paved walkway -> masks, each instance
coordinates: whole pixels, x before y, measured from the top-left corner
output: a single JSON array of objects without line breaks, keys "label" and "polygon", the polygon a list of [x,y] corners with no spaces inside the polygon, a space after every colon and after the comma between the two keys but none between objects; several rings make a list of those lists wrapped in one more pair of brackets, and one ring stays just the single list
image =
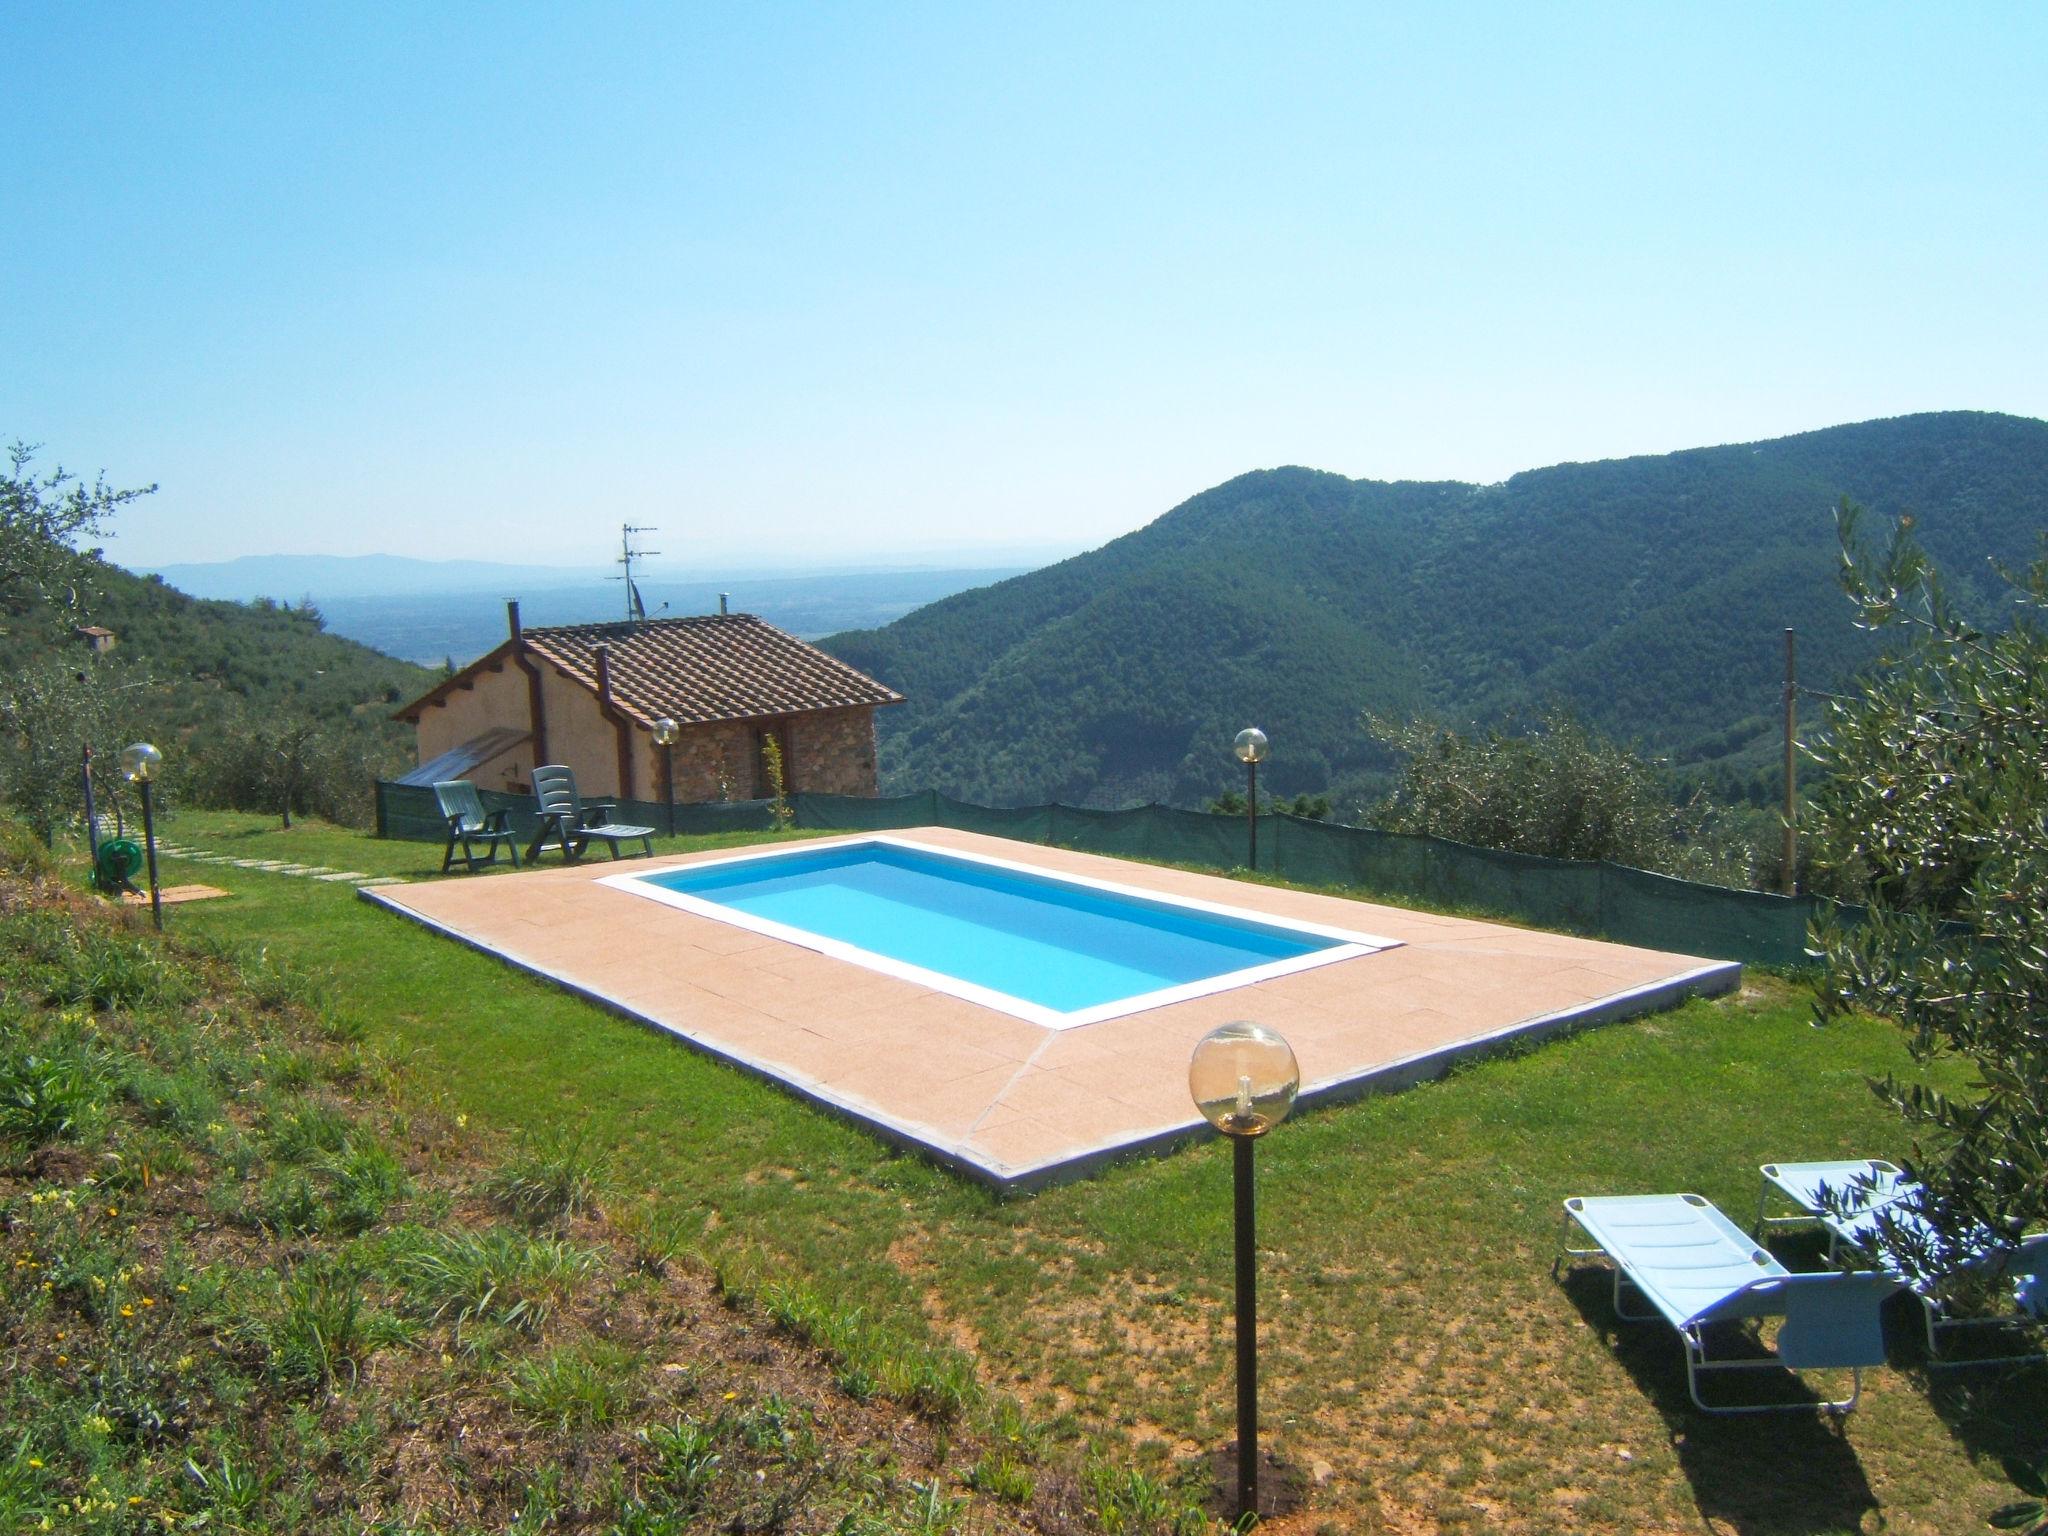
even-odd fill
[{"label": "paved walkway", "polygon": [[[673,908],[603,882],[622,866],[581,864],[496,880],[412,882],[365,897],[757,1072],[1000,1188],[1028,1187],[1085,1171],[1107,1157],[1180,1139],[1200,1126],[1186,1088],[1189,1050],[1206,1031],[1231,1019],[1256,1018],[1281,1028],[1300,1057],[1304,1101],[1345,1098],[1438,1075],[1456,1060],[1502,1043],[1647,1011],[1736,986],[1740,966],[1231,880],[931,827],[890,836],[1277,917],[1390,936],[1399,947],[1080,1027],[1053,1029],[801,946]],[[634,864],[636,873],[732,856],[723,850]]]},{"label": "paved walkway", "polygon": [[242,858],[158,840],[158,855],[197,863],[248,869],[289,876],[309,878],[331,883],[347,883],[357,887],[374,887],[406,883],[401,876],[373,876],[363,872],[291,863],[283,861]]}]

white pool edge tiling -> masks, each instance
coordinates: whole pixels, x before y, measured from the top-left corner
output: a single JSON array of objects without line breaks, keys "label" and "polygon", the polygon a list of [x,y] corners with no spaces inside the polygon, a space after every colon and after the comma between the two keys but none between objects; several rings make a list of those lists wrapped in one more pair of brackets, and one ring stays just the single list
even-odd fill
[{"label": "white pool edge tiling", "polygon": [[[1016,861],[877,834],[790,845],[600,877],[596,882],[700,917],[797,946],[1054,1030],[1075,1028],[1212,995],[1401,946],[1398,940],[1039,867]],[[930,857],[998,869],[1042,883],[1075,887],[1153,907],[1171,908],[1334,942],[1331,947],[1077,1010],[1062,1011],[799,928],[653,884],[662,875],[803,856],[826,848],[841,849],[886,845]]]}]

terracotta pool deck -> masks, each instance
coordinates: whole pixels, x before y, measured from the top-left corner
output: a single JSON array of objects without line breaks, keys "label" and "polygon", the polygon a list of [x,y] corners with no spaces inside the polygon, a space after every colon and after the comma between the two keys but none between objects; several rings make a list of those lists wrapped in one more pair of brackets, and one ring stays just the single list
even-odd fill
[{"label": "terracotta pool deck", "polygon": [[1293,919],[1386,935],[1399,947],[1119,1018],[1056,1030],[599,883],[600,876],[728,858],[733,850],[620,862],[601,859],[486,879],[454,878],[360,890],[358,894],[851,1117],[879,1134],[1003,1190],[1024,1190],[1080,1175],[1119,1155],[1161,1147],[1206,1130],[1187,1096],[1187,1062],[1195,1041],[1218,1024],[1248,1017],[1280,1030],[1298,1053],[1305,1105],[1410,1085],[1504,1042],[1644,1013],[1735,987],[1738,965],[1153,867],[936,827],[891,833],[894,837]]}]

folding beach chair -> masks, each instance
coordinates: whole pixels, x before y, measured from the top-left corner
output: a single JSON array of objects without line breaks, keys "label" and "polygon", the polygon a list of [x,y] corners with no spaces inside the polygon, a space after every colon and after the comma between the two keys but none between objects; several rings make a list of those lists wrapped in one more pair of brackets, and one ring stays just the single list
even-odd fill
[{"label": "folding beach chair", "polygon": [[[1860,1399],[1861,1368],[1885,1362],[1880,1306],[1900,1285],[1888,1275],[1839,1271],[1795,1274],[1787,1269],[1702,1196],[1681,1194],[1567,1198],[1559,1258],[1605,1257],[1614,1265],[1614,1306],[1617,1316],[1630,1321],[1663,1317],[1678,1333],[1685,1348],[1689,1396],[1701,1410],[1720,1414],[1799,1410],[1809,1405],[1796,1403],[1708,1404],[1700,1394],[1700,1378],[1705,1373],[1780,1368],[1793,1371],[1844,1369],[1851,1371],[1851,1396],[1818,1404],[1824,1409],[1846,1413]],[[1775,1341],[1775,1358],[1726,1359],[1709,1357],[1714,1324],[1782,1317]],[[1652,1312],[1630,1312],[1624,1305],[1624,1281],[1652,1305]],[[1570,1232],[1574,1223],[1592,1240],[1592,1247],[1571,1247]]]},{"label": "folding beach chair", "polygon": [[[1918,1203],[1925,1188],[1887,1161],[1873,1159],[1762,1164],[1756,1232],[1788,1226],[1819,1224],[1827,1233],[1831,1261],[1846,1252],[1899,1278],[1922,1303],[1930,1367],[2011,1363],[2041,1358],[2039,1348],[2006,1355],[1943,1358],[1943,1339],[1970,1330],[2048,1327],[2048,1233],[2030,1235],[2013,1244],[1987,1229],[1977,1233],[1963,1262],[1942,1276],[1910,1276],[1888,1255],[1882,1233],[1886,1221],[1907,1236],[1932,1236]],[[1970,1281],[1993,1285],[2010,1280],[2017,1306],[2013,1312],[1995,1315],[1959,1314],[1955,1292]]]}]

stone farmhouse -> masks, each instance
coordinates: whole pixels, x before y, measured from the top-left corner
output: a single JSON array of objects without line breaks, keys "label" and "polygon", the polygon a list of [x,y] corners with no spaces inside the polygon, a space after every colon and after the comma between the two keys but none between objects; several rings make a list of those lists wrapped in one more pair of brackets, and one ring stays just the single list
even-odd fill
[{"label": "stone farmhouse", "polygon": [[508,604],[509,636],[503,643],[394,713],[416,727],[419,766],[399,782],[421,784],[467,778],[483,789],[527,794],[536,764],[561,763],[573,769],[583,794],[661,802],[664,755],[652,736],[657,719],[672,718],[681,729],[671,752],[676,803],[757,798],[769,793],[761,749],[772,738],[781,748],[786,790],[873,796],[877,791],[874,710],[904,696],[751,614],[726,614],[525,629],[516,602]]}]

